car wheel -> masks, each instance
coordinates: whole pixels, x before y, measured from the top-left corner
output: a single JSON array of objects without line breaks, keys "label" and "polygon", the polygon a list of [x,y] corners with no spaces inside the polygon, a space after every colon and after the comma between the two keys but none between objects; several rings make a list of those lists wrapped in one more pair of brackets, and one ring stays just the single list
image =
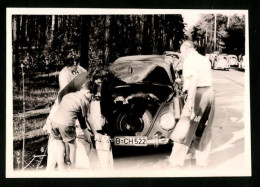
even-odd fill
[{"label": "car wheel", "polygon": [[143,127],[143,121],[140,117],[132,115],[128,113],[123,113],[121,114],[120,114],[117,120],[117,128],[124,134],[129,135],[133,135],[136,133],[134,132],[142,131]]},{"label": "car wheel", "polygon": [[146,110],[142,117],[137,117],[139,116],[132,115],[128,112],[124,113],[122,113],[118,116],[116,124],[117,125],[117,129],[122,133],[126,135],[135,135],[136,132],[141,132],[142,134],[146,134],[149,129],[150,126],[149,126],[152,122],[152,115],[150,111],[148,110]]}]

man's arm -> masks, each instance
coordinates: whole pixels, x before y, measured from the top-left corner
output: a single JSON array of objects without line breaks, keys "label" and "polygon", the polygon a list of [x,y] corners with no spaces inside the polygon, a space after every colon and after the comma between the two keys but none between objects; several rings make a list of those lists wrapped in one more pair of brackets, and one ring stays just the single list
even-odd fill
[{"label": "man's arm", "polygon": [[83,117],[81,113],[78,113],[78,119],[81,129],[83,130],[84,136],[88,142],[91,142],[91,133],[89,131],[87,127],[86,122],[87,121],[85,117]]},{"label": "man's arm", "polygon": [[78,115],[78,119],[81,129],[83,130],[87,128],[85,117],[82,116],[81,113],[78,113],[77,117]]},{"label": "man's arm", "polygon": [[94,119],[89,120],[88,117],[88,116],[90,112],[90,103],[85,99],[86,100],[82,101],[82,114],[85,118],[85,120],[89,126],[94,135],[97,133],[96,130],[96,128],[94,124]]},{"label": "man's arm", "polygon": [[182,116],[190,117],[194,111],[193,111],[195,100],[196,88],[197,90],[198,75],[197,71],[193,70],[190,70],[188,75],[186,75],[185,80],[187,84],[186,83],[186,87],[184,91],[188,91],[188,95],[182,112]]},{"label": "man's arm", "polygon": [[99,133],[97,133],[97,130],[95,126],[95,119],[88,119],[88,117],[90,110],[90,105],[89,101],[85,98],[86,99],[82,99],[81,102],[81,108],[82,116],[86,117],[85,118],[84,117],[85,123],[86,121],[89,126],[96,140],[97,137],[98,139]]}]

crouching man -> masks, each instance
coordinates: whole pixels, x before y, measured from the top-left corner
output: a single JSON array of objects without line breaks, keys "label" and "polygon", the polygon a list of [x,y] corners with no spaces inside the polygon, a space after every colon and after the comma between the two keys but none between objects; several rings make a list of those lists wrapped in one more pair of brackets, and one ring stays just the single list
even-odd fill
[{"label": "crouching man", "polygon": [[80,125],[82,130],[83,130],[86,141],[91,142],[91,135],[87,128],[86,122],[89,125],[94,135],[94,137],[99,136],[96,132],[95,126],[88,122],[87,118],[89,111],[90,102],[92,95],[88,89],[89,83],[83,84],[80,90],[76,92],[70,93],[65,95],[62,99],[59,106],[52,119],[51,125],[52,129],[51,131],[51,135],[56,143],[56,149],[55,151],[58,164],[58,168],[65,169],[64,157],[65,149],[63,142],[68,143],[70,151],[70,155],[69,155],[71,163],[71,167],[75,167],[76,149],[76,130],[75,123],[78,118],[78,120]]}]

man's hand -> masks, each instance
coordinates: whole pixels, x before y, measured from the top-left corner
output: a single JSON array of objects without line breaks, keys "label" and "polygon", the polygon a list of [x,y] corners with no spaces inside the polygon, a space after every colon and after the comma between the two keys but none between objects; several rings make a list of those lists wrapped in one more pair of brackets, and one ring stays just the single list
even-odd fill
[{"label": "man's hand", "polygon": [[194,111],[194,103],[192,101],[188,100],[185,102],[185,104],[183,110],[182,109],[181,117],[191,117],[194,113],[193,109]]},{"label": "man's hand", "polygon": [[164,60],[166,64],[170,65],[174,64],[173,58],[170,56],[165,56],[165,59]]},{"label": "man's hand", "polygon": [[95,134],[94,132],[94,140],[97,141],[101,141],[102,135],[102,134],[96,132]]},{"label": "man's hand", "polygon": [[84,132],[84,136],[87,142],[91,142],[91,133],[87,130],[89,129],[84,129],[83,132]]}]

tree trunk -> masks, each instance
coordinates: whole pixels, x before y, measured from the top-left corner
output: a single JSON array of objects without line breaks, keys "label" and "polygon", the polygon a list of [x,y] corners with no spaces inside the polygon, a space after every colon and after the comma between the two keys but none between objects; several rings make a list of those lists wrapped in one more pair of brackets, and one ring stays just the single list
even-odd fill
[{"label": "tree trunk", "polygon": [[28,31],[28,23],[29,17],[25,17],[27,18],[25,22],[25,33],[26,41],[29,42]]},{"label": "tree trunk", "polygon": [[55,15],[52,15],[52,19],[51,30],[51,34],[50,41],[52,42],[54,37],[54,33],[55,23]]},{"label": "tree trunk", "polygon": [[90,20],[91,20],[90,16],[82,16],[82,24],[81,41],[81,60],[80,58],[81,66],[84,67],[86,69],[88,69],[89,65],[89,55],[88,57],[89,51],[89,39],[90,29],[89,31],[90,25]]},{"label": "tree trunk", "polygon": [[104,44],[105,42],[104,46],[105,44],[104,57],[104,62],[102,63],[108,63],[108,58],[109,50],[108,41],[110,36],[109,33],[110,18],[111,18],[108,14],[105,18],[105,26],[104,24],[105,28],[105,31]]},{"label": "tree trunk", "polygon": [[144,20],[143,35],[142,48],[143,54],[151,54],[153,51],[152,47],[152,43],[151,39],[153,38],[150,37],[151,25],[151,15],[146,15]]},{"label": "tree trunk", "polygon": [[12,29],[13,27],[12,32],[13,30],[12,35],[13,42],[16,42],[17,38],[17,18],[18,17],[14,16],[12,18]]},{"label": "tree trunk", "polygon": [[20,32],[21,16],[14,16],[15,24],[16,25],[13,29],[15,33],[14,48],[14,58],[15,56],[13,69],[14,73],[13,75],[14,83],[15,83],[14,87],[17,87],[20,91],[20,83],[19,70],[20,66],[19,57],[19,52],[20,36]]}]

